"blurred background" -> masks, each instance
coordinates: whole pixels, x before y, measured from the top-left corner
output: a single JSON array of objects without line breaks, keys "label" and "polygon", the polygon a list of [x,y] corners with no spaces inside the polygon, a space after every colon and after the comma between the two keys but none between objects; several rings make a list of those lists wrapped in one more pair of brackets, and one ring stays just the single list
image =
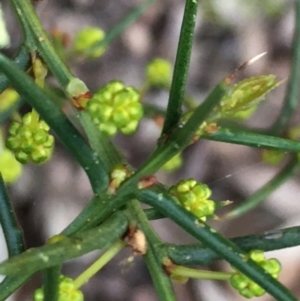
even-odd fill
[{"label": "blurred background", "polygon": [[[232,0],[200,0],[191,64],[187,86],[187,93],[200,103],[211,89],[224,77],[245,61],[263,52],[269,53],[242,73],[242,77],[274,73],[280,79],[288,78],[289,73],[294,22],[294,0],[254,0],[250,1]],[[57,140],[53,159],[41,166],[26,165],[24,172],[17,182],[9,187],[9,192],[25,237],[27,248],[42,245],[48,237],[61,231],[81,210],[90,199],[92,194],[87,178],[83,171]],[[157,56],[174,63],[185,0],[158,0],[139,19],[112,42],[103,56],[99,59],[72,66],[72,71],[85,82],[93,92],[110,80],[119,79],[140,89],[145,79],[145,68],[147,63]],[[159,172],[156,177],[168,186],[182,179],[192,177],[209,185],[213,192],[213,200],[230,200],[237,204],[243,201],[275,175],[286,162],[276,167],[263,163],[259,149],[202,140],[187,149],[183,152],[184,166],[174,173]],[[136,0],[99,1],[91,0],[44,0],[35,6],[47,31],[55,28],[68,34],[72,39],[77,31],[87,26],[96,26],[108,31],[142,1]],[[125,262],[130,253],[124,251],[83,287],[86,301],[153,301],[157,300],[148,272],[141,259],[137,257],[131,265]],[[213,227],[228,237],[241,236],[299,224],[300,211],[299,194],[299,177],[296,176],[274,193],[258,208],[235,220],[212,222]],[[119,136],[113,139],[133,167],[139,167],[153,151],[161,128],[152,120],[146,119],[141,122],[138,132],[131,137]],[[179,301],[244,300],[224,282],[198,281],[190,280],[186,285],[174,285]],[[299,276],[300,268],[300,256],[299,247],[286,250],[271,252],[266,256],[277,257],[284,267],[279,279],[300,298]],[[258,128],[268,128],[277,118],[287,86],[283,84],[267,96],[267,100],[245,124]],[[195,242],[192,238],[168,220],[152,222],[162,238],[168,242],[181,244]],[[11,37],[11,46],[5,53],[12,56],[21,40],[19,27],[6,0],[2,0],[7,27]],[[100,253],[94,252],[64,265],[63,273],[72,277],[79,275]],[[40,286],[40,279],[39,274],[9,300],[31,300],[33,290]],[[167,91],[154,91],[146,95],[147,102],[165,106],[168,98]],[[219,261],[205,269],[229,269],[227,264]],[[0,244],[3,259],[6,253],[4,242]],[[263,296],[260,300],[274,300],[268,296]],[[297,124],[299,116],[294,117],[293,124]]]}]

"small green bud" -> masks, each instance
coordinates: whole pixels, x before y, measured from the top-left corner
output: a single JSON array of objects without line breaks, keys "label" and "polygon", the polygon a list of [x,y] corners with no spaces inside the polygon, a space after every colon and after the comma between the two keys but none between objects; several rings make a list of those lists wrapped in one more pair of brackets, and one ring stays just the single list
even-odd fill
[{"label": "small green bud", "polygon": [[233,118],[240,117],[243,112],[247,114],[252,114],[259,103],[263,101],[266,94],[281,84],[274,75],[264,75],[262,76],[257,76],[245,79],[239,82],[230,89],[222,99],[219,105],[215,108],[211,114],[208,119],[211,120],[217,120],[221,118]]},{"label": "small green bud", "polygon": [[156,58],[149,63],[146,68],[146,78],[148,83],[153,86],[162,86],[164,87],[169,85],[171,81],[172,73],[172,67],[170,63],[166,60],[158,58]]},{"label": "small green bud", "polygon": [[262,159],[263,162],[267,164],[273,165],[277,165],[282,162],[285,156],[285,154],[284,152],[280,150],[270,149],[263,149],[261,153]]},{"label": "small green bud", "polygon": [[265,260],[264,252],[261,250],[251,250],[249,253],[249,257],[254,261],[257,263],[264,262]]},{"label": "small green bud", "polygon": [[[102,29],[95,27],[86,27],[78,32],[75,37],[73,44],[73,47],[75,51],[79,53],[83,53],[97,43],[101,41],[105,38],[105,33]],[[96,49],[91,52],[88,57],[93,58],[98,58],[102,56],[106,49],[106,47],[100,46],[101,47],[96,47]]]},{"label": "small green bud", "polygon": [[115,193],[116,189],[129,177],[132,173],[129,168],[124,165],[118,165],[120,166],[116,166],[111,172],[110,177],[109,192],[111,193]]},{"label": "small green bud", "polygon": [[4,92],[0,94],[0,112],[2,112],[9,108],[12,105],[18,100],[19,96],[19,94],[14,90],[10,88],[9,88],[4,91]]},{"label": "small green bud", "polygon": [[2,175],[3,179],[5,183],[12,183],[16,181],[18,179],[22,172],[22,165],[15,159],[14,155],[10,150],[6,149],[4,149],[0,154],[0,172]]},{"label": "small green bud", "polygon": [[173,157],[166,163],[162,166],[161,170],[169,172],[172,172],[178,169],[182,166],[182,157],[181,153],[179,153]]}]

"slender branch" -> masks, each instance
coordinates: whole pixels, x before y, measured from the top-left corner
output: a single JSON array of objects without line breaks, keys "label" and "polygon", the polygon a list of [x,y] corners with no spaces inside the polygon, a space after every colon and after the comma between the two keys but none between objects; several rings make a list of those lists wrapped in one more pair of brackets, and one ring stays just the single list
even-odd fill
[{"label": "slender branch", "polygon": [[79,288],[83,285],[91,278],[110,261],[124,248],[126,244],[121,240],[119,240],[113,244],[106,252],[102,254],[100,258],[99,258],[87,269],[74,280],[74,286],[75,288]]},{"label": "slender branch", "polygon": [[8,249],[9,257],[15,256],[22,253],[25,249],[22,230],[20,228],[18,223],[12,206],[8,196],[4,182],[0,172],[0,221]]},{"label": "slender branch", "polygon": [[232,129],[219,129],[216,133],[209,135],[205,135],[201,138],[210,140],[223,142],[249,146],[257,148],[268,148],[294,152],[300,152],[300,142],[266,135],[248,132],[236,131]]},{"label": "slender branch", "polygon": [[188,232],[204,244],[211,248],[214,252],[227,261],[234,267],[254,281],[263,288],[277,300],[280,301],[296,301],[296,298],[292,295],[288,289],[270,275],[266,273],[262,268],[250,259],[245,260],[246,256],[236,245],[222,236],[212,229],[206,224],[201,221],[196,219],[192,214],[174,202],[172,198],[165,193],[164,189],[158,186],[150,190],[145,190],[141,191],[139,198],[141,201],[153,207],[170,218]]},{"label": "slender branch", "polygon": [[73,76],[68,69],[64,64],[56,53],[45,31],[42,26],[40,21],[32,5],[30,0],[10,0],[11,3],[15,10],[18,17],[21,22],[22,19],[22,28],[27,27],[29,28],[30,33],[24,33],[26,38],[31,34],[34,38],[34,42],[35,46],[38,50],[41,55],[49,68],[57,78],[62,85],[62,86],[66,87],[70,80]]},{"label": "slender branch", "polygon": [[5,300],[19,288],[32,277],[34,273],[21,273],[15,276],[7,276],[0,284],[0,300]]},{"label": "slender branch", "polygon": [[144,257],[146,263],[152,279],[154,285],[157,293],[159,297],[159,300],[164,301],[174,301],[176,300],[173,289],[170,279],[166,274],[162,267],[162,265],[156,255],[152,247],[149,247]]},{"label": "slender branch", "polygon": [[[151,156],[143,165],[133,176],[133,177],[137,178],[142,176],[149,175],[154,173],[164,164],[183,149],[191,143],[194,134],[200,126],[205,120],[213,109],[218,103],[221,99],[226,91],[227,86],[225,81],[221,81],[211,92],[207,97],[203,103],[196,108],[193,114],[183,127],[178,127],[175,131],[174,130],[166,140],[162,139],[158,147]],[[129,184],[132,179],[129,179],[128,182]]]},{"label": "slender branch", "polygon": [[[300,243],[300,226],[269,231],[259,234],[240,237],[229,239],[242,250],[245,252],[249,252],[251,250],[258,249],[266,252],[298,246]],[[222,259],[222,257],[209,248],[201,244],[193,244],[189,245],[167,245],[167,249],[168,255],[173,262],[180,265],[207,265],[216,260]]]},{"label": "slender branch", "polygon": [[192,0],[186,0],[186,4],[182,23],[176,58],[172,82],[170,92],[165,121],[161,136],[163,136],[170,133],[178,124],[180,120],[182,111],[182,104],[185,97],[185,89],[188,72],[189,68],[192,45],[193,41],[195,24],[198,5],[198,1]]},{"label": "slender branch", "polygon": [[[14,59],[15,63],[19,66],[20,69],[24,70],[28,68],[30,59],[28,52],[25,46],[21,45],[19,50],[15,58]],[[8,87],[10,83],[8,79],[4,74],[0,74],[0,94]]]},{"label": "slender branch", "polygon": [[30,249],[19,255],[5,261],[0,264],[0,274],[9,275],[15,275],[19,273],[32,273],[61,264],[66,261],[80,256],[97,249],[101,249],[106,248],[119,239],[125,232],[127,230],[128,222],[125,216],[120,211],[111,217],[110,219],[99,226],[90,230],[81,232],[69,238],[67,237],[60,241],[52,244],[43,246],[38,248]]},{"label": "slender branch", "polygon": [[58,266],[52,267],[47,269],[43,271],[43,283],[44,301],[57,301],[59,296],[59,279],[60,275],[61,267],[59,264]]}]

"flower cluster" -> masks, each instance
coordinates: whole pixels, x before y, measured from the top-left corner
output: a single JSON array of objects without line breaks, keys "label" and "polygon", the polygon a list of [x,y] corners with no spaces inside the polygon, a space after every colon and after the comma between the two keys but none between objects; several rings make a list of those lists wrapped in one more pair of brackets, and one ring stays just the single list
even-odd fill
[{"label": "flower cluster", "polygon": [[[58,301],[83,301],[84,299],[83,293],[79,290],[75,288],[73,279],[61,275],[60,277],[59,290],[59,294]],[[34,301],[43,301],[44,299],[44,293],[42,288],[40,288],[35,291],[34,296]]]},{"label": "flower cluster", "polygon": [[119,129],[124,134],[129,135],[136,131],[139,122],[143,115],[143,108],[140,102],[140,95],[138,91],[132,87],[125,87],[123,83],[118,81],[112,81],[103,87],[93,95],[93,96],[87,103],[86,109],[92,118],[94,122],[98,125],[100,130],[110,136],[114,136]]},{"label": "flower cluster", "polygon": [[[248,298],[257,297],[262,296],[266,291],[246,276],[237,271],[230,279],[230,283],[243,297]],[[276,258],[266,259],[262,250],[252,250],[249,254],[249,258],[256,262],[259,265],[269,274],[276,279],[278,278],[278,275],[281,269],[281,264]]]},{"label": "flower cluster", "polygon": [[176,201],[193,214],[199,219],[205,222],[207,217],[213,216],[216,208],[216,203],[209,199],[212,193],[210,189],[206,184],[200,183],[193,179],[186,179],[188,180],[183,180],[179,182],[175,185],[170,188],[169,193],[174,197]]},{"label": "flower cluster", "polygon": [[22,117],[21,123],[16,121],[12,122],[9,128],[9,136],[6,141],[7,148],[11,150],[15,155],[16,159],[21,163],[25,164],[31,161],[35,163],[40,163],[44,162],[51,157],[53,147],[54,143],[54,137],[49,134],[49,126],[43,121],[33,118],[33,113],[28,113]]}]

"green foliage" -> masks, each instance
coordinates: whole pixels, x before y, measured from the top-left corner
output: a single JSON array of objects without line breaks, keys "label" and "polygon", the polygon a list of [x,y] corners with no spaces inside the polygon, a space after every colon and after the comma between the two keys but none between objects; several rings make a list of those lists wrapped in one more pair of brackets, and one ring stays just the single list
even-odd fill
[{"label": "green foliage", "polygon": [[51,157],[53,147],[54,143],[54,137],[49,134],[50,127],[43,121],[35,119],[34,113],[28,113],[23,117],[21,122],[14,121],[9,128],[9,132],[10,136],[7,138],[6,145],[9,149],[15,153],[16,158],[19,162],[23,164],[27,163],[31,161],[35,163],[40,163],[44,162]]},{"label": "green foliage", "polygon": [[[277,279],[281,266],[277,259],[265,259],[262,249],[266,251],[299,245],[299,227],[280,230],[279,238],[270,240],[266,234],[253,238],[245,237],[228,240],[204,222],[209,218],[214,217],[216,208],[229,204],[211,200],[212,191],[208,186],[193,179],[182,180],[171,187],[164,187],[155,177],[154,173],[159,170],[173,171],[182,165],[181,153],[184,149],[200,138],[265,148],[264,161],[277,161],[283,150],[297,153],[279,173],[242,204],[228,213],[224,218],[232,218],[240,215],[255,207],[299,170],[300,163],[297,157],[300,152],[299,129],[290,127],[289,121],[296,108],[300,67],[300,1],[296,0],[296,25],[293,46],[293,58],[291,75],[288,81],[288,90],[280,115],[267,134],[260,134],[247,128],[237,129],[227,128],[221,123],[222,119],[246,119],[257,110],[267,94],[281,83],[274,75],[260,75],[245,79],[232,85],[238,72],[256,60],[247,62],[218,83],[199,106],[185,90],[191,54],[198,3],[193,0],[186,1],[175,63],[171,63],[161,58],[155,58],[145,67],[146,79],[144,85],[138,90],[117,80],[107,84],[92,94],[83,80],[74,76],[66,65],[72,64],[73,55],[88,59],[100,58],[108,47],[108,43],[146,10],[156,0],[147,0],[135,9],[110,31],[106,35],[100,28],[85,28],[77,34],[70,49],[64,49],[62,32],[55,41],[59,43],[53,47],[36,14],[30,0],[10,0],[11,4],[21,25],[24,38],[18,54],[13,61],[0,53],[0,91],[0,122],[12,117],[6,138],[7,149],[0,147],[0,221],[9,250],[9,258],[0,264],[0,273],[7,276],[0,286],[0,299],[4,300],[37,272],[43,271],[43,286],[34,293],[34,301],[83,301],[83,294],[77,289],[108,262],[126,245],[135,253],[143,256],[160,300],[164,301],[175,300],[171,279],[184,281],[189,278],[226,280],[246,298],[269,293],[278,301],[296,301],[295,297]],[[49,133],[50,128],[87,174],[95,196],[67,228],[52,238],[43,246],[25,251],[21,230],[13,213],[4,182],[14,182],[21,173],[21,165],[13,159],[12,152],[22,164],[30,162],[41,163],[50,158],[54,144],[54,138]],[[108,138],[120,132],[127,135],[135,133],[144,113],[147,118],[153,118],[162,130],[156,149],[147,161],[137,171],[130,166],[122,154]],[[171,246],[162,241],[151,226],[149,219],[168,217],[198,240],[201,244],[185,246]],[[97,249],[107,249],[102,256],[75,280],[60,275],[61,265],[67,260],[81,256]],[[141,102],[151,86],[169,91],[169,98],[167,110]],[[210,263],[214,259],[225,259],[234,269],[233,273],[195,270],[181,265]],[[16,110],[19,94],[32,107],[32,111],[21,118]],[[77,117],[72,125],[61,108],[61,99],[57,101],[57,91]],[[53,89],[45,80],[48,69],[61,87]],[[153,208],[141,210],[140,201]],[[281,132],[287,134],[290,139],[280,137]],[[83,135],[77,128],[83,129]]]}]

